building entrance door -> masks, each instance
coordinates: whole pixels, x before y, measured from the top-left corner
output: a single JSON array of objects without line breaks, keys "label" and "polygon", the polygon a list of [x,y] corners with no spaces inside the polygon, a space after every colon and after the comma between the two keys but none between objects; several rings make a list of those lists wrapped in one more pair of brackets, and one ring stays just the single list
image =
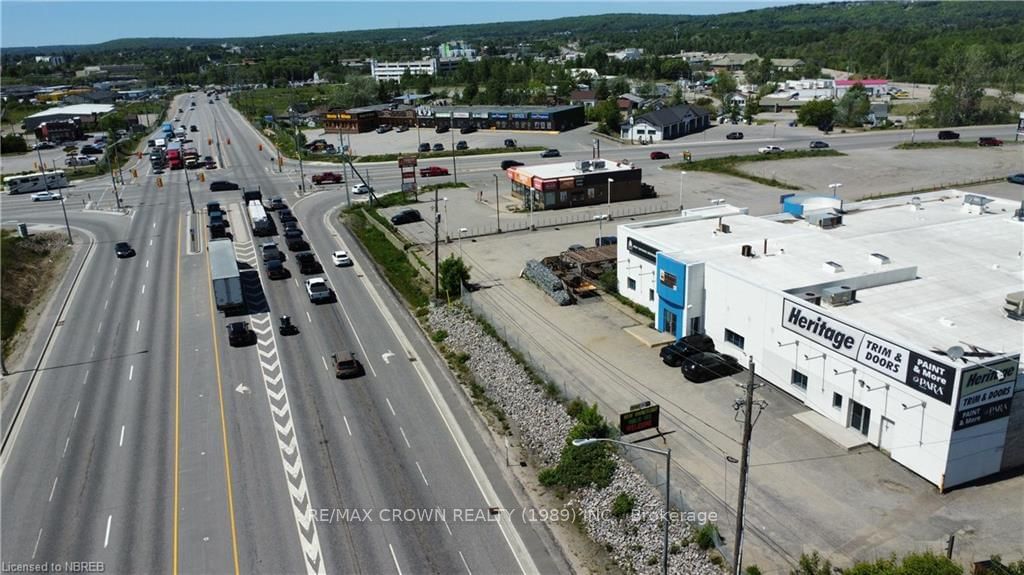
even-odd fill
[{"label": "building entrance door", "polygon": [[885,417],[881,417],[880,422],[880,429],[879,448],[886,452],[891,452],[891,448],[894,434],[894,421],[891,420]]},{"label": "building entrance door", "polygon": [[856,429],[862,434],[866,436],[869,434],[871,413],[870,409],[862,405],[851,399],[850,402],[851,414],[849,427]]},{"label": "building entrance door", "polygon": [[663,328],[664,332],[673,334],[678,336],[676,329],[677,325],[677,314],[667,311],[665,312],[664,323]]}]

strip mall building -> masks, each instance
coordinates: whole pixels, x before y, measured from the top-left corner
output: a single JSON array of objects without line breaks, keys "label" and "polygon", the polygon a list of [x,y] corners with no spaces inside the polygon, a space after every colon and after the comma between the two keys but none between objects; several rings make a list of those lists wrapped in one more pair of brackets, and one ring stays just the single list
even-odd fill
[{"label": "strip mall building", "polygon": [[657,329],[680,337],[697,332],[710,335],[720,353],[734,355],[744,366],[752,358],[756,374],[809,408],[798,416],[811,428],[850,448],[869,443],[943,490],[998,473],[1024,468],[1024,381],[1018,363],[1024,343],[1024,261],[1024,211],[1017,203],[954,191],[844,205],[834,198],[788,197],[782,214],[764,218],[749,216],[744,209],[722,205],[683,211],[679,217],[618,226],[618,285],[620,293],[655,312]]}]

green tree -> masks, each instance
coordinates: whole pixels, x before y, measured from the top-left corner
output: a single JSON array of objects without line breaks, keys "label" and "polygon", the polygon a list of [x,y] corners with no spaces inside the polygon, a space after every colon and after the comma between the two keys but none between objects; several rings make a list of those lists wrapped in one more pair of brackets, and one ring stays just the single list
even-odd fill
[{"label": "green tree", "polygon": [[475,82],[471,82],[465,86],[461,94],[461,102],[468,104],[472,104],[477,97],[479,93],[479,86]]},{"label": "green tree", "polygon": [[735,78],[731,73],[725,70],[721,70],[715,74],[715,81],[712,88],[712,94],[724,103],[725,98],[730,94],[736,91],[737,85]]},{"label": "green tree", "polygon": [[659,77],[672,80],[678,80],[688,75],[690,71],[689,63],[680,58],[663,58],[659,64]]},{"label": "green tree", "polygon": [[439,280],[440,288],[449,298],[460,293],[461,285],[468,281],[470,277],[470,266],[465,265],[461,257],[456,258],[452,255],[448,255],[450,256],[441,262],[439,268]]},{"label": "green tree", "polygon": [[0,139],[0,153],[4,154],[11,153],[23,153],[27,151],[27,145],[24,139],[21,135],[13,133],[3,135]]},{"label": "green tree", "polygon": [[836,105],[835,110],[835,121],[840,125],[850,127],[859,127],[867,120],[867,116],[870,111],[870,101],[867,92],[861,83],[855,83],[843,96]]},{"label": "green tree", "polygon": [[754,116],[758,113],[760,104],[760,98],[753,96],[749,96],[746,101],[743,110],[743,117],[745,122],[749,124],[753,121]]},{"label": "green tree", "polygon": [[595,90],[595,100],[602,101],[608,99],[610,96],[609,86],[604,80],[600,80],[597,84]]},{"label": "green tree", "polygon": [[621,122],[621,116],[615,101],[610,99],[597,102],[588,112],[590,119],[599,123],[598,130],[608,134],[618,135]]},{"label": "green tree", "polygon": [[674,86],[669,102],[669,106],[676,106],[682,104],[684,100],[683,92],[681,87],[677,82]]},{"label": "green tree", "polygon": [[957,43],[958,49],[948,53],[939,64],[944,80],[933,90],[928,115],[930,123],[938,127],[965,125],[975,123],[981,119],[982,109],[983,86],[991,71],[991,61],[980,46],[965,47]]},{"label": "green tree", "polygon": [[800,107],[797,114],[797,118],[799,123],[806,126],[815,126],[821,129],[828,129],[833,125],[835,117],[835,106],[833,100],[815,100],[807,102]]},{"label": "green tree", "polygon": [[798,568],[791,570],[790,575],[832,575],[832,566],[830,561],[821,557],[816,550],[810,555],[802,554],[799,559]]}]

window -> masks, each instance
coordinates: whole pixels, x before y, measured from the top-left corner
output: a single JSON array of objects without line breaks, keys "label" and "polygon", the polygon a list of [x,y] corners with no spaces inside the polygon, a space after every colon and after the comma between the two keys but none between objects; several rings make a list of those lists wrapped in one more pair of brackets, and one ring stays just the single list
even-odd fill
[{"label": "window", "polygon": [[806,375],[796,370],[791,370],[791,384],[798,387],[806,392],[808,379]]},{"label": "window", "polygon": [[627,278],[627,288],[631,290],[636,290],[636,283],[635,279],[631,278]]},{"label": "window", "polygon": [[843,399],[842,395],[834,392],[833,395],[832,404],[833,408],[838,409],[842,409]]},{"label": "window", "polygon": [[728,329],[725,329],[725,341],[731,344],[740,349],[744,349],[744,344],[745,342],[744,337]]},{"label": "window", "polygon": [[654,301],[655,298],[654,293],[655,293],[653,289],[649,289],[649,301]]}]

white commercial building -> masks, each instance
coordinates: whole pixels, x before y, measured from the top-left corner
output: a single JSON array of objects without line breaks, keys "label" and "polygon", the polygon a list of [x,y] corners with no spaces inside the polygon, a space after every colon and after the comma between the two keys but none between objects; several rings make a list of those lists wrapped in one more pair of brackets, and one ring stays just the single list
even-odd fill
[{"label": "white commercial building", "polygon": [[848,448],[871,444],[943,490],[1001,472],[1024,468],[1024,380],[1017,365],[1024,343],[1024,261],[1024,211],[1018,203],[953,190],[846,205],[833,197],[786,197],[783,213],[762,219],[728,204],[685,211],[679,217],[618,226],[618,283],[620,293],[655,312],[657,329],[679,336],[704,332],[715,341],[718,352],[734,356],[744,365],[753,360],[757,374],[808,407],[798,418]]},{"label": "white commercial building", "polygon": [[421,60],[404,61],[394,62],[381,62],[374,60],[370,60],[371,72],[374,79],[378,81],[391,80],[400,81],[407,69],[411,75],[436,75],[438,68],[438,62],[436,58],[426,58]]}]

